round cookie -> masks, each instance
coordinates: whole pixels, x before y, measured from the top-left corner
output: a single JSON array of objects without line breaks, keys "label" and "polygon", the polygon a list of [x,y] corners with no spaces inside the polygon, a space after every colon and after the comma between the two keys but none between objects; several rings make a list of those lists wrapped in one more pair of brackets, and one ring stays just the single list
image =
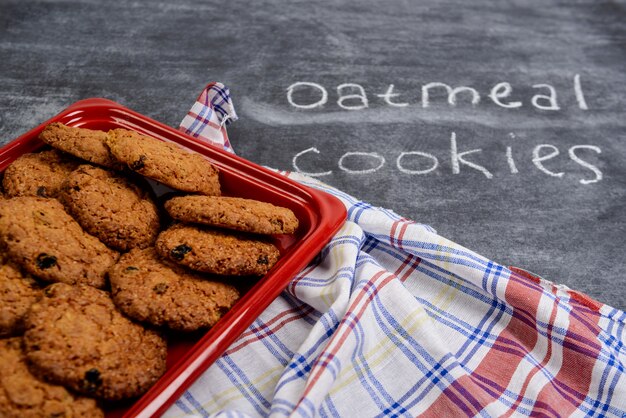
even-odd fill
[{"label": "round cookie", "polygon": [[153,248],[143,249],[135,249],[122,256],[118,262],[109,272],[113,300],[120,310],[132,318],[158,326],[166,326],[172,329],[184,331],[192,331],[213,326],[238,299],[239,293],[233,286],[220,282],[213,281],[197,273],[192,273],[181,267],[160,259]]},{"label": "round cookie", "polygon": [[4,261],[0,260],[0,337],[16,335],[23,331],[23,319],[31,305],[37,301],[42,295],[42,290],[39,284],[29,276],[24,276],[19,269],[8,260]]},{"label": "round cookie", "polygon": [[142,175],[162,183],[174,189],[207,195],[220,195],[220,186],[217,168],[199,154],[188,151],[175,144],[166,142],[125,129],[115,129],[109,131],[106,143],[116,159],[126,165],[132,170]]},{"label": "round cookie", "polygon": [[69,175],[63,186],[60,198],[70,213],[86,231],[110,247],[122,251],[126,251],[134,247],[145,248],[152,245],[158,233],[160,226],[158,210],[147,191],[147,187],[143,189],[125,177],[114,172],[90,165],[82,165]]},{"label": "round cookie", "polygon": [[254,237],[211,229],[182,224],[177,224],[161,232],[156,242],[155,247],[160,256],[195,270],[208,273],[223,275],[264,275],[276,262],[280,255],[279,251],[273,244]]},{"label": "round cookie", "polygon": [[45,281],[75,284],[82,283],[97,287],[104,287],[106,283],[105,279],[108,268],[115,263],[119,254],[107,247],[96,238],[84,232],[80,226],[64,209],[58,200],[33,197],[17,197],[0,201],[0,239],[12,260],[26,271]]},{"label": "round cookie", "polygon": [[174,197],[165,203],[165,208],[173,218],[185,222],[196,223],[253,233],[264,234],[290,234],[295,232],[298,226],[298,220],[295,215],[290,209],[273,205],[269,203],[248,199],[234,197],[189,195],[189,196]]},{"label": "round cookie", "polygon": [[108,134],[104,131],[73,127],[69,127],[61,123],[56,122],[47,125],[39,135],[39,139],[51,146],[65,152],[95,164],[109,168],[122,168],[118,162],[110,153],[105,143]]},{"label": "round cookie", "polygon": [[34,376],[29,370],[25,356],[22,349],[22,341],[20,337],[0,340],[0,416],[7,418],[64,417],[91,417],[95,418],[104,417],[104,413],[98,406],[95,400],[90,398],[75,396],[62,386],[47,383]]},{"label": "round cookie", "polygon": [[70,157],[56,150],[47,150],[36,153],[24,154],[12,162],[5,170],[2,183],[7,197],[25,196],[56,197],[66,176],[78,166],[78,162]]},{"label": "round cookie", "polygon": [[142,395],[164,372],[166,364],[166,342],[158,333],[133,322],[117,310],[108,293],[85,285],[71,286],[60,282],[47,287],[41,300],[32,306],[26,318],[26,330],[24,337],[26,355],[36,373],[49,381],[63,385],[78,392],[110,400],[118,400]]}]

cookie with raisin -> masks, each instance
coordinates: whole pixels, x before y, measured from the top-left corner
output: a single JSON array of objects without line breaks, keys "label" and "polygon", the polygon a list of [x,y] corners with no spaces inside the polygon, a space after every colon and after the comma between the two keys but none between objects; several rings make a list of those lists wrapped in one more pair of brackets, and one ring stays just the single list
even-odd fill
[{"label": "cookie with raisin", "polygon": [[166,342],[160,334],[132,321],[117,310],[109,293],[86,285],[71,285],[56,283],[45,288],[43,298],[32,306],[25,320],[24,348],[28,359],[34,371],[48,381],[66,386],[79,393],[108,400],[116,400],[134,397],[143,394],[165,372],[167,351]]},{"label": "cookie with raisin", "polygon": [[24,154],[12,162],[5,170],[2,182],[6,197],[27,196],[52,197],[56,197],[61,188],[62,183],[67,177],[80,163],[71,157],[56,150],[46,150],[41,152]]},{"label": "cookie with raisin", "polygon": [[239,298],[239,292],[232,286],[199,273],[195,273],[160,258],[154,248],[142,249],[135,249],[124,255],[120,259],[110,270],[109,275],[113,300],[120,310],[133,319],[159,326],[166,326],[171,329],[183,331],[192,331],[213,326],[233,305]]},{"label": "cookie with raisin", "polygon": [[93,236],[86,233],[81,227],[65,210],[59,200],[25,196],[0,201],[0,243],[14,262],[27,272],[47,282],[62,282],[70,284],[82,283],[101,288],[106,285],[106,272],[115,262],[119,256],[117,252],[109,248]]},{"label": "cookie with raisin", "polygon": [[104,413],[95,400],[90,398],[75,395],[62,386],[49,383],[44,381],[32,374],[28,367],[27,360],[22,347],[22,337],[0,340],[0,416],[5,418],[42,417],[83,417],[104,418]]},{"label": "cookie with raisin", "polygon": [[240,276],[253,275],[265,275],[278,260],[280,255],[278,248],[271,243],[256,236],[252,236],[220,230],[194,226],[186,224],[176,224],[158,234],[155,247],[160,256],[194,270],[212,274]]}]

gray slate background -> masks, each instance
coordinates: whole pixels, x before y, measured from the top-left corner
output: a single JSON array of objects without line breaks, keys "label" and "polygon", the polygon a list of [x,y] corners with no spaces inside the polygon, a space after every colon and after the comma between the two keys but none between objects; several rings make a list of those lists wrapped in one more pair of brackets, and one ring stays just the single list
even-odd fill
[{"label": "gray slate background", "polygon": [[[442,235],[503,264],[520,266],[555,282],[562,283],[616,307],[626,309],[626,118],[626,3],[622,1],[400,1],[249,1],[230,2],[156,1],[134,2],[88,0],[68,1],[0,1],[0,145],[56,114],[74,101],[89,97],[107,97],[167,124],[176,127],[206,82],[216,80],[229,85],[241,119],[228,129],[237,153],[257,163],[291,171],[295,155],[315,146],[321,154],[307,153],[297,162],[303,171],[333,171],[323,180],[369,202],[432,226]],[[426,109],[421,106],[421,85],[431,82],[470,86],[478,90],[482,101],[474,107],[462,94],[455,108],[433,90],[432,106]],[[328,103],[315,109],[296,109],[287,102],[286,88],[298,81],[317,82],[328,91]],[[377,152],[387,163],[373,173],[348,173],[338,168],[340,156],[353,152]],[[424,175],[402,173],[394,163],[401,152],[426,152],[438,158],[439,168]],[[370,102],[367,110],[344,110],[338,106],[337,85],[354,82],[363,86]],[[531,103],[537,84],[552,84],[558,93],[559,111],[538,110]],[[492,179],[462,163],[459,174],[453,174],[450,137],[455,132],[459,151],[482,150],[465,157],[493,173]],[[504,80],[514,87],[510,99],[523,102],[521,109],[502,109],[487,97],[492,86]],[[561,154],[543,163],[550,171],[565,173],[559,178],[542,173],[532,161],[535,146],[551,143]],[[602,151],[582,150],[576,155],[602,172],[603,180],[583,186],[579,180],[595,178],[593,171],[569,158],[568,151],[574,145],[592,145]],[[354,156],[342,160],[353,171],[376,167],[372,158]],[[379,97],[392,83],[399,94],[394,100],[410,103],[402,108],[387,106]],[[579,73],[588,110],[579,109],[572,86],[574,76]],[[293,96],[297,103],[316,102],[313,89],[298,89]],[[406,169],[422,170],[428,167],[427,160],[405,158]],[[504,153],[511,146],[518,173],[512,174]]]}]

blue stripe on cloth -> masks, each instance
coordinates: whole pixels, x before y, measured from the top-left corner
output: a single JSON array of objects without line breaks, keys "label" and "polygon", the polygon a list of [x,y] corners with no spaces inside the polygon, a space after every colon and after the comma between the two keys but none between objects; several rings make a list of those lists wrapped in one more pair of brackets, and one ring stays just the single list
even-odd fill
[{"label": "blue stripe on cloth", "polygon": [[216,362],[216,366],[225,374],[227,375],[237,389],[250,404],[259,414],[263,415],[271,408],[271,403],[263,395],[256,386],[253,385],[246,374],[233,360],[230,355],[224,355]]},{"label": "blue stripe on cloth", "polygon": [[336,273],[326,278],[319,278],[308,276],[297,276],[296,279],[298,281],[297,285],[300,289],[300,287],[310,287],[315,288],[326,287],[332,284],[341,279],[347,280],[351,282],[354,274],[354,269],[347,267],[343,267],[345,268],[338,269]]},{"label": "blue stripe on cloth", "polygon": [[282,366],[286,366],[288,364],[288,360],[293,356],[293,352],[289,349],[285,343],[283,343],[275,333],[270,331],[270,327],[266,326],[262,320],[258,319],[252,324],[251,329],[258,339]]},{"label": "blue stripe on cloth", "polygon": [[[486,295],[477,289],[481,289],[473,282],[457,275],[427,260],[420,256],[422,260],[415,268],[416,272],[422,273],[430,277],[443,284],[457,288],[466,295],[471,296],[480,301],[486,303],[491,303],[492,295]],[[402,261],[404,258],[391,248],[379,243],[376,247],[376,249],[383,252],[389,256],[396,258],[398,261]],[[462,265],[465,263],[458,263]]]},{"label": "blue stripe on cloth", "polygon": [[489,310],[484,316],[467,340],[455,354],[456,356],[462,364],[469,362],[480,349],[485,347],[488,340],[490,341],[496,334],[492,334],[491,332],[500,322],[505,313],[506,308],[505,305],[494,300]]},{"label": "blue stripe on cloth", "polygon": [[[410,254],[416,255],[421,258],[426,258],[439,261],[444,261],[466,266],[471,267],[478,270],[482,270],[488,263],[488,261],[478,256],[474,253],[460,248],[454,248],[436,243],[421,241],[407,239],[403,239],[403,250]],[[369,234],[375,239],[383,243],[390,244],[389,238],[380,234]],[[418,250],[428,250],[435,251],[443,254],[433,255],[432,253]],[[406,255],[398,254],[399,258]],[[397,251],[397,247],[391,246]]]},{"label": "blue stripe on cloth", "polygon": [[292,402],[277,398],[275,398],[272,403],[272,407],[270,411],[269,415],[283,415],[288,416],[294,409],[296,405]]},{"label": "blue stripe on cloth", "polygon": [[308,373],[311,369],[319,353],[320,349],[324,347],[328,340],[334,333],[339,323],[339,319],[334,312],[330,311],[322,316],[316,325],[324,328],[326,332],[321,334],[317,340],[310,343],[310,348],[301,354],[295,353],[292,359],[286,366],[286,371],[276,386],[276,391],[280,390],[284,386],[296,380],[302,380],[306,378]]},{"label": "blue stripe on cloth", "polygon": [[[224,124],[228,124],[238,119],[230,94],[230,92],[228,88],[220,83],[215,83],[209,90],[207,94],[207,98],[210,102],[212,107],[215,109],[219,116],[218,116],[220,125]],[[208,106],[208,102],[204,104]],[[223,108],[222,105],[226,105]]]},{"label": "blue stripe on cloth", "polygon": [[[379,301],[377,307],[385,321],[379,319],[377,322],[389,337],[394,339],[395,344],[405,353],[416,353],[420,351],[427,352],[427,350],[416,340],[411,335],[404,332],[404,328],[400,325],[396,319],[386,308],[383,303]],[[438,382],[449,374],[452,369],[450,367],[444,368],[441,366],[454,357],[451,353],[447,353],[441,360],[435,362],[435,359],[429,356],[426,363],[434,367],[426,373],[426,377],[430,374],[433,378],[430,383]],[[469,392],[464,393],[466,401],[474,407],[480,410],[478,401]],[[413,387],[405,395],[416,393],[421,387]],[[425,396],[430,387],[422,388],[422,394]],[[460,367],[459,363],[454,361],[456,367]],[[429,380],[421,381],[422,386]],[[402,336],[402,339],[398,338],[398,335]],[[441,369],[442,373],[436,373]],[[453,381],[448,380],[449,384]],[[443,391],[443,387],[439,388]]]},{"label": "blue stripe on cloth", "polygon": [[305,418],[310,418],[314,417],[315,413],[315,406],[308,398],[304,398],[300,400],[299,407],[293,411],[293,414]]},{"label": "blue stripe on cloth", "polygon": [[[594,401],[591,408],[588,413],[589,416],[595,416],[596,412],[599,416],[603,416],[603,413],[607,411],[609,406],[615,384],[619,375],[616,372],[613,376],[612,383],[607,387],[607,382],[612,371],[615,372],[614,367],[618,362],[612,358],[607,362],[607,366],[604,370],[600,381],[600,385],[598,393],[598,397]],[[607,392],[606,400],[604,394],[605,388]],[[601,410],[597,410],[599,406]]]},{"label": "blue stripe on cloth", "polygon": [[[380,411],[389,410],[389,405],[395,402],[392,396],[388,393],[372,371],[364,354],[365,337],[363,328],[360,321],[355,321],[353,334],[356,340],[355,352],[353,355],[352,366],[358,376],[360,384],[367,392],[370,396],[370,399]],[[374,297],[371,301],[373,308],[378,298]],[[374,308],[372,312],[376,317],[376,309]]]},{"label": "blue stripe on cloth", "polygon": [[[402,329],[396,319],[385,309],[381,308],[380,310],[386,321],[377,321],[380,327],[399,350],[422,374],[426,380],[425,382],[430,381],[426,388],[423,388],[424,397],[431,388],[437,387],[443,392],[447,386],[444,381],[448,384],[452,382],[446,370],[442,368],[442,364],[446,362],[451,356],[450,352],[438,360],[431,356],[428,350],[421,345],[411,334],[403,333],[401,340],[392,329]],[[441,368],[443,372],[438,372]]]},{"label": "blue stripe on cloth", "polygon": [[334,403],[331,397],[326,397],[323,402],[318,412],[321,418],[339,417],[341,416]]},{"label": "blue stripe on cloth", "polygon": [[[281,292],[281,298],[287,302],[289,306],[294,308],[298,308],[302,311],[305,310],[308,305],[304,303],[293,295],[286,291]],[[300,317],[302,321],[306,322],[309,325],[315,325],[321,318],[321,314],[314,309],[310,309],[307,314]]]},{"label": "blue stripe on cloth", "polygon": [[203,130],[208,126],[207,123],[202,123],[209,121],[212,113],[212,109],[208,106],[204,106],[198,114],[198,116],[194,118],[194,120],[188,129],[186,130],[190,133],[195,137],[200,136]]},{"label": "blue stripe on cloth", "polygon": [[192,414],[192,410],[188,407],[187,406],[183,400],[184,398],[185,400],[185,394],[183,394],[183,396],[181,398],[176,401],[174,405],[177,407],[186,414]]},{"label": "blue stripe on cloth", "polygon": [[204,416],[208,416],[208,413],[189,391],[186,391],[183,395],[182,397],[194,408],[194,413],[198,413]]}]

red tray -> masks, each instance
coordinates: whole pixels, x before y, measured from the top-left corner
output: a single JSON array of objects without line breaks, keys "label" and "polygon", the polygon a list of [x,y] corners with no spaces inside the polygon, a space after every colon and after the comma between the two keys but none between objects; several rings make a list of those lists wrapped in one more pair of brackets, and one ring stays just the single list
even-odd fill
[{"label": "red tray", "polygon": [[300,227],[294,236],[276,236],[276,242],[282,255],[279,261],[262,279],[252,286],[221,320],[205,334],[175,334],[168,343],[167,371],[148,392],[138,399],[123,404],[105,405],[106,417],[147,417],[160,415],[184,392],[203,371],[207,369],[283,290],[295,275],[307,265],[338,230],[346,218],[345,206],[337,199],[326,193],[309,188],[262,167],[137,113],[109,100],[96,98],[76,102],[54,117],[16,139],[0,149],[0,172],[4,171],[11,162],[21,155],[36,150],[44,145],[38,138],[39,133],[51,122],[61,122],[69,126],[106,130],[116,128],[131,129],[164,141],[173,142],[204,155],[220,169],[220,179],[224,195],[251,198],[290,208],[300,220]]}]

